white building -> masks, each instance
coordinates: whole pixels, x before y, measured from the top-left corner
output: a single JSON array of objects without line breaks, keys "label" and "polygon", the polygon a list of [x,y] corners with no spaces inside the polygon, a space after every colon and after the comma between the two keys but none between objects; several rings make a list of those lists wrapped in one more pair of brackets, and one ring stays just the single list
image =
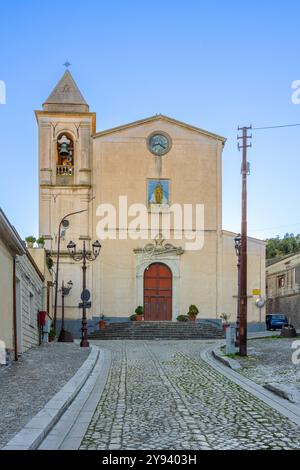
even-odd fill
[{"label": "white building", "polygon": [[10,223],[2,210],[0,208],[0,296],[1,300],[0,319],[0,341],[4,343],[8,358],[10,359],[15,358],[30,348],[39,344],[39,340],[38,323],[37,319],[38,311],[43,309],[44,285],[44,278],[14,227]]}]

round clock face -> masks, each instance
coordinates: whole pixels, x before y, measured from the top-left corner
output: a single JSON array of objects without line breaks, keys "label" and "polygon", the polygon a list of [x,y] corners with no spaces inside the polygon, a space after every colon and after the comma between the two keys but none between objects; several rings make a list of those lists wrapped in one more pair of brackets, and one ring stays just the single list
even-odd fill
[{"label": "round clock face", "polygon": [[167,153],[170,149],[171,143],[170,144],[170,139],[167,135],[160,133],[155,133],[150,136],[148,140],[148,145],[149,149],[153,154],[158,155],[163,155]]}]

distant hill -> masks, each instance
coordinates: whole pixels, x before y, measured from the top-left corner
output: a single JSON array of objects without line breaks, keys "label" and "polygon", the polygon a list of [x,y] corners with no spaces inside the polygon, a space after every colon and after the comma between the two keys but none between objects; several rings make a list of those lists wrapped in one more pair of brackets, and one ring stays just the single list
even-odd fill
[{"label": "distant hill", "polygon": [[282,239],[278,235],[276,238],[272,238],[265,240],[267,244],[266,247],[266,258],[267,260],[276,258],[295,253],[300,251],[300,234],[297,235],[286,233]]}]

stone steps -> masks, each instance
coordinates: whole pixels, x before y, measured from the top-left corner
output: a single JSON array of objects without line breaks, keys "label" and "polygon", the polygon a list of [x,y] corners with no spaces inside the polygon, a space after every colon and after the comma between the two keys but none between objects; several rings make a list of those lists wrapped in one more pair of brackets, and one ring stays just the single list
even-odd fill
[{"label": "stone steps", "polygon": [[121,339],[144,340],[148,340],[159,339],[163,340],[170,339],[182,340],[189,339],[216,339],[224,337],[222,329],[208,323],[192,322],[185,323],[173,322],[125,322],[123,323],[114,323],[107,325],[105,329],[100,329],[89,334],[89,339],[100,340]]}]

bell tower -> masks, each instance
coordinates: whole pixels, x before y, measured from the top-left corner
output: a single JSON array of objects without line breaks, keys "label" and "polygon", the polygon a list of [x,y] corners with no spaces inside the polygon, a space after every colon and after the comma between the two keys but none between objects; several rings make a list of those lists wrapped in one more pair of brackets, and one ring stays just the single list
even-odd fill
[{"label": "bell tower", "polygon": [[45,237],[45,247],[55,256],[57,248],[58,228],[60,220],[69,213],[86,209],[83,213],[71,217],[69,221],[70,225],[61,245],[62,251],[66,251],[67,240],[89,240],[91,236],[90,213],[92,157],[92,136],[95,132],[96,118],[95,113],[90,113],[88,105],[83,97],[70,72],[67,69],[43,105],[42,110],[35,112],[39,130],[39,235]]},{"label": "bell tower", "polygon": [[59,221],[69,213],[86,209],[85,212],[70,217],[69,226],[62,235],[61,246],[62,261],[62,270],[68,269],[69,261],[66,255],[68,241],[90,240],[91,234],[91,227],[90,223],[92,216],[90,212],[92,157],[92,136],[95,132],[96,122],[95,113],[90,113],[88,105],[83,97],[70,72],[66,71],[52,92],[43,105],[42,111],[35,111],[39,130],[39,235],[45,238],[45,248],[50,250],[55,261],[57,249]]}]

